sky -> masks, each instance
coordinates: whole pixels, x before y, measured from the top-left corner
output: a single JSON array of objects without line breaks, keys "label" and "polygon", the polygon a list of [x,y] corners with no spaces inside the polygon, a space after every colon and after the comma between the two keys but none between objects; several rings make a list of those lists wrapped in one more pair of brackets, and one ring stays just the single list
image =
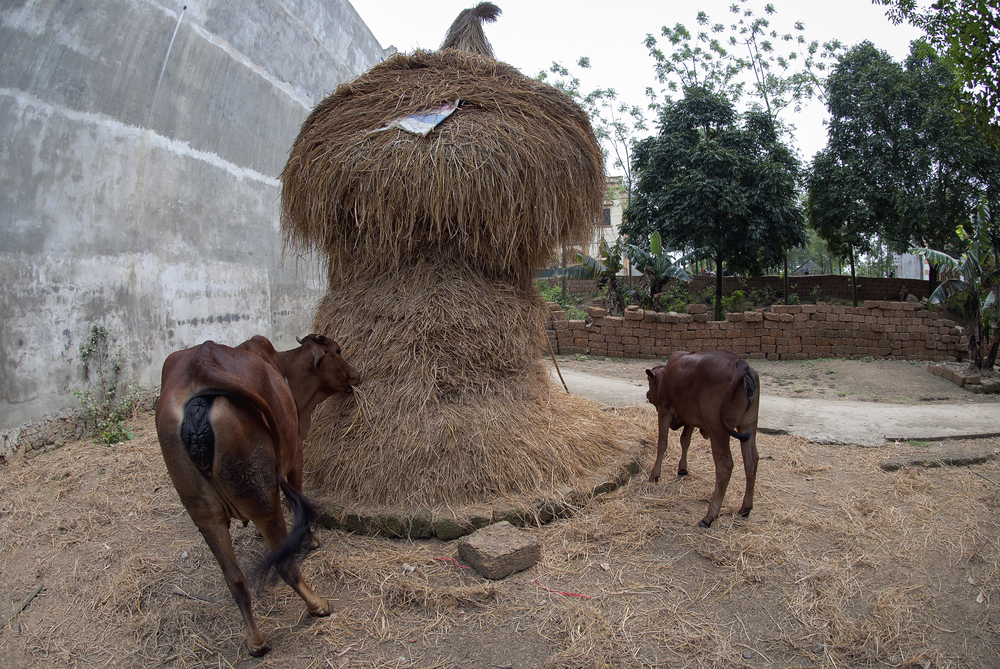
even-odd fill
[{"label": "sky", "polygon": [[[497,21],[483,26],[498,59],[515,67],[528,76],[535,76],[556,61],[572,67],[582,55],[591,59],[590,70],[573,69],[586,93],[596,88],[615,88],[619,100],[644,106],[648,100],[644,93],[647,86],[658,86],[654,75],[653,60],[644,44],[646,34],[653,34],[665,51],[666,41],[661,35],[661,26],[682,23],[693,33],[700,29],[695,19],[699,10],[707,13],[712,23],[732,23],[735,18],[728,8],[741,0],[701,0],[697,2],[679,2],[675,0],[615,0],[600,2],[553,0],[492,0],[503,12]],[[910,42],[922,33],[907,24],[894,25],[885,17],[884,7],[872,5],[871,0],[772,0],[775,11],[770,26],[781,34],[793,31],[795,21],[803,22],[805,40],[825,42],[836,38],[849,47],[867,39],[900,62],[908,55]],[[474,6],[479,0],[349,0],[382,47],[395,46],[399,51],[437,50],[450,25],[463,9]],[[826,145],[826,130],[822,122],[829,116],[821,102],[811,102],[798,115],[787,111],[782,118],[797,127],[791,143],[805,162]],[[742,5],[762,17],[764,0],[746,0]],[[648,126],[653,129],[653,118],[650,113]]]}]

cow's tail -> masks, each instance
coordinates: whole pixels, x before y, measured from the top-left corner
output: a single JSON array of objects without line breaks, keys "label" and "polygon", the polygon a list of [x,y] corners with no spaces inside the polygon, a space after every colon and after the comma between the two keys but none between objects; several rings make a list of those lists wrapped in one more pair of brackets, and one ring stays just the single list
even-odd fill
[{"label": "cow's tail", "polygon": [[266,578],[272,568],[279,567],[290,559],[294,559],[307,553],[313,548],[313,526],[318,519],[319,514],[315,505],[302,493],[297,490],[281,476],[279,480],[279,484],[294,514],[294,522],[285,541],[268,556],[264,559],[259,568],[260,576]]},{"label": "cow's tail", "polygon": [[752,370],[745,362],[741,361],[737,366],[736,371],[731,380],[723,401],[720,408],[720,422],[724,429],[732,436],[738,439],[742,442],[748,440],[752,434],[748,433],[741,433],[725,424],[725,409],[730,398],[732,398],[738,386],[742,382],[747,400],[747,410],[752,404],[757,391],[756,384]]},{"label": "cow's tail", "polygon": [[234,398],[232,393],[215,389],[206,389],[190,397],[184,407],[184,413],[180,427],[180,438],[187,452],[205,478],[212,480],[212,464],[214,459],[215,441],[215,436],[208,418],[209,411],[217,397],[222,396]]}]

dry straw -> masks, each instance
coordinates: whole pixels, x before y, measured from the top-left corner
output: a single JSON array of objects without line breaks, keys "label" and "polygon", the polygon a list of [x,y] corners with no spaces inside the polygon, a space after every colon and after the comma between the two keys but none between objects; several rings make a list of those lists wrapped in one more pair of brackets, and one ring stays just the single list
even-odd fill
[{"label": "dry straw", "polygon": [[[466,263],[483,274],[527,286],[558,245],[589,239],[604,201],[603,157],[585,113],[565,94],[494,59],[450,48],[432,53],[397,54],[336,91],[317,106],[304,123],[282,174],[283,230],[291,245],[326,252],[333,278],[341,278],[356,265],[375,271],[404,273],[414,260],[429,259],[441,264]],[[461,99],[459,109],[425,137],[398,129],[378,130],[395,119],[425,111]]]},{"label": "dry straw", "polygon": [[[558,246],[590,239],[604,201],[603,157],[585,113],[563,93],[492,58],[480,24],[500,11],[484,2],[456,19],[444,45],[463,47],[396,55],[329,95],[306,119],[282,174],[283,226],[287,244],[327,256],[330,287],[315,316],[314,330],[336,337],[365,380],[351,399],[329,401],[317,411],[307,448],[306,469],[324,497],[347,505],[445,507],[482,503],[511,496],[550,492],[601,470],[630,446],[617,442],[610,422],[594,404],[556,391],[541,360],[544,311],[532,279]],[[459,108],[424,137],[388,125],[396,119],[421,113],[458,100]]]},{"label": "dry straw", "polygon": [[330,400],[317,410],[306,449],[307,478],[331,500],[369,505],[465,505],[494,498],[554,488],[601,468],[622,450],[608,416],[594,403],[565,393],[551,383],[546,363],[538,356],[543,306],[537,293],[478,277],[465,266],[419,263],[401,285],[388,276],[363,274],[325,295],[316,318],[316,327],[339,339],[347,359],[358,367],[364,380],[352,396]]}]

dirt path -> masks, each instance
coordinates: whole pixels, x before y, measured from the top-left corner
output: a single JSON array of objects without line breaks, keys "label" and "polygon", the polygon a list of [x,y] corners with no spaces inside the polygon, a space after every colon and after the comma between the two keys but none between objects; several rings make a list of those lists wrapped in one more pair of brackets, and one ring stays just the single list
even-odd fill
[{"label": "dirt path", "polygon": [[[911,361],[822,359],[801,361],[776,361],[756,360],[750,362],[760,376],[763,393],[776,396],[833,401],[868,401],[901,404],[949,403],[1000,403],[1000,395],[978,395],[971,393],[940,377],[934,376],[927,371],[927,362]],[[644,370],[664,361],[646,360],[603,358],[588,356],[558,356],[560,368],[585,372],[603,377],[634,380],[644,386],[646,382]]]}]

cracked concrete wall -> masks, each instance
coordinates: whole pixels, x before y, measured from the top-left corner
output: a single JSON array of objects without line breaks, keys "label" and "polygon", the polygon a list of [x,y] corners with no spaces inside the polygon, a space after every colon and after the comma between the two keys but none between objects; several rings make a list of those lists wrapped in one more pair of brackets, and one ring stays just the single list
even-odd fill
[{"label": "cracked concrete wall", "polygon": [[161,363],[169,352],[210,339],[232,346],[257,333],[270,337],[279,350],[295,346],[294,336],[308,333],[316,304],[327,286],[322,265],[316,258],[283,257],[279,225],[280,173],[303,119],[328,93],[394,52],[381,47],[347,0],[26,0],[3,3],[0,13],[0,401],[0,432],[80,406],[71,389],[84,387],[78,349],[94,324],[106,327],[124,348],[128,374],[144,388],[158,388]]}]

